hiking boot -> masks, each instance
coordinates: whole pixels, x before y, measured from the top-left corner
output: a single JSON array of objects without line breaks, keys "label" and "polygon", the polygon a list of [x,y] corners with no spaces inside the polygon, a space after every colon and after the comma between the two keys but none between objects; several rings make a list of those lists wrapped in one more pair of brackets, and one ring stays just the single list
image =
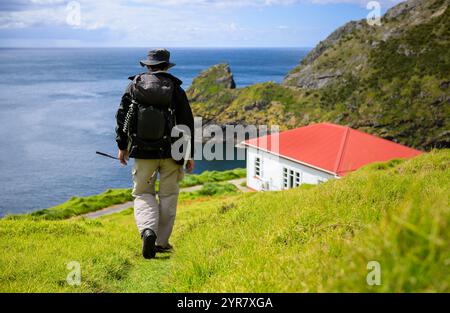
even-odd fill
[{"label": "hiking boot", "polygon": [[155,257],[156,251],[155,246],[155,242],[157,237],[154,231],[150,229],[145,229],[142,234],[142,239],[143,243],[142,250],[143,257],[146,259],[151,259]]},{"label": "hiking boot", "polygon": [[169,244],[166,245],[168,246],[162,246],[158,245],[155,247],[156,251],[156,252],[161,253],[165,253],[172,252],[173,248],[173,246]]}]

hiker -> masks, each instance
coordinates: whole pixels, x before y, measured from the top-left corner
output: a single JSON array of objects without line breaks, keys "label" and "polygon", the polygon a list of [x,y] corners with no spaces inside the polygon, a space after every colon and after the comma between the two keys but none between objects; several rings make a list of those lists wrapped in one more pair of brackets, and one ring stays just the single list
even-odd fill
[{"label": "hiker", "polygon": [[[116,115],[116,140],[119,148],[118,157],[121,164],[126,165],[129,157],[135,159],[132,171],[135,221],[143,242],[142,252],[145,259],[155,258],[155,252],[166,252],[172,249],[169,240],[173,228],[176,212],[179,189],[178,183],[183,177],[183,163],[186,163],[186,171],[190,172],[194,169],[193,148],[189,155],[184,157],[187,161],[173,159],[171,152],[171,146],[174,140],[171,136],[171,130],[176,125],[184,125],[189,128],[191,137],[190,145],[193,147],[194,120],[187,96],[181,86],[182,81],[166,71],[176,64],[170,63],[170,52],[164,48],[149,51],[147,60],[140,60],[141,66],[147,67],[148,72],[129,77],[131,81],[122,97],[120,105]],[[160,179],[157,200],[155,186],[158,174]]]}]

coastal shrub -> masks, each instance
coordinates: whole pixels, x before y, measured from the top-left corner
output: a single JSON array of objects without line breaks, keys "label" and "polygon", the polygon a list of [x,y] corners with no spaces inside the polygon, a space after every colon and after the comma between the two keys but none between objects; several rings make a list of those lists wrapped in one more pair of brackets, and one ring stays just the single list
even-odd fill
[{"label": "coastal shrub", "polygon": [[180,187],[186,187],[204,184],[210,182],[218,182],[230,180],[235,179],[242,178],[246,176],[246,170],[243,168],[237,168],[237,169],[221,171],[205,171],[200,174],[187,174],[184,179],[180,183]]},{"label": "coastal shrub", "polygon": [[214,195],[218,195],[237,192],[236,191],[238,190],[236,186],[232,184],[228,183],[224,184],[216,183],[207,183],[203,185],[203,187],[197,192],[201,195],[210,196]]}]

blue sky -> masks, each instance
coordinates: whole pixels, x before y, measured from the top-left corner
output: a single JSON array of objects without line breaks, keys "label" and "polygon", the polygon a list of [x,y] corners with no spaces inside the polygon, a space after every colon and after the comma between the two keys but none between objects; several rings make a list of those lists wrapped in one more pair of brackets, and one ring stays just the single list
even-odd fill
[{"label": "blue sky", "polygon": [[[174,47],[312,47],[334,30],[348,21],[365,18],[370,11],[365,7],[370,0],[199,0],[99,0],[95,1],[81,0],[76,1],[54,0],[0,0],[0,47],[140,47],[153,47],[157,46]],[[382,14],[401,0],[379,0]]]}]

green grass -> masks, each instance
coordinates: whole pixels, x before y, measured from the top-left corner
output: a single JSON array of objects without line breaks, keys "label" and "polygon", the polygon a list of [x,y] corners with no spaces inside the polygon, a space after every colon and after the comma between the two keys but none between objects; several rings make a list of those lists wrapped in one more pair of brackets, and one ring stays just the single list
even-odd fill
[{"label": "green grass", "polygon": [[74,196],[67,201],[59,205],[47,209],[39,210],[29,214],[7,216],[6,219],[17,219],[28,218],[54,220],[66,219],[75,216],[102,209],[112,205],[126,202],[132,200],[131,191],[130,189],[109,189],[100,194],[84,197],[78,197]]},{"label": "green grass", "polygon": [[[78,197],[74,196],[67,201],[59,205],[47,209],[39,210],[29,214],[15,215],[6,216],[6,219],[21,219],[26,218],[54,220],[61,220],[99,210],[115,204],[123,203],[134,200],[131,194],[131,189],[108,189],[103,193],[85,197]],[[187,174],[180,184],[181,188],[210,183],[221,182],[234,179],[241,178],[246,176],[246,170],[241,168],[223,171],[205,171],[200,174]],[[207,185],[201,191],[182,196],[193,198],[200,196],[221,194],[235,191],[234,186],[228,186],[224,187],[218,184]],[[158,181],[156,186],[158,188]]]},{"label": "green grass", "polygon": [[[137,288],[143,287],[146,292],[160,291],[162,287],[161,283],[168,273],[169,268],[168,255],[159,257],[151,264],[141,258],[140,251],[140,240],[130,208],[120,213],[92,220],[82,218],[67,220],[38,219],[25,214],[22,218],[15,217],[0,220],[0,246],[3,251],[9,251],[0,258],[0,292],[79,292],[142,291]],[[217,206],[227,198],[234,197],[239,190],[231,183],[206,183],[201,189],[191,192],[180,192],[177,229],[181,230],[202,220],[210,206]],[[69,286],[65,280],[70,271],[65,267],[73,260],[81,265],[83,283],[79,286]],[[137,285],[138,281],[146,286]],[[176,239],[180,233],[172,236]],[[131,281],[129,287],[125,281]],[[134,276],[135,269],[140,269]]]},{"label": "green grass", "polygon": [[198,199],[204,197],[212,197],[233,194],[238,192],[238,188],[234,184],[228,183],[205,183],[199,190],[188,192],[181,192],[179,196],[179,201],[189,200],[193,200]]},{"label": "green grass", "polygon": [[[131,210],[94,220],[74,219],[66,221],[0,219],[0,291],[130,292],[188,291],[297,292],[419,292],[450,291],[450,208],[448,191],[450,187],[450,150],[442,150],[429,153],[407,161],[396,160],[386,163],[370,165],[341,179],[314,186],[306,186],[282,192],[248,193],[227,193],[181,201],[171,243],[176,247],[173,254],[159,254],[157,260],[147,261],[140,258],[140,240],[135,227]],[[72,260],[80,262],[82,271],[82,285],[72,288],[65,281],[68,272],[65,265]],[[381,264],[381,286],[368,286],[366,282],[367,263],[375,260]]]},{"label": "green grass", "polygon": [[[133,227],[131,215],[117,215],[112,223],[87,220],[56,221],[42,220],[1,220],[0,234],[1,238],[0,244],[3,251],[10,251],[2,254],[0,265],[0,291],[5,292],[96,292],[101,292],[115,289],[132,265],[138,262],[138,235]],[[66,267],[70,261],[78,261],[81,265],[83,284],[78,287],[73,287],[67,284],[66,278],[70,271]]]},{"label": "green grass", "polygon": [[[450,212],[448,191],[450,186],[450,154],[448,150],[428,154],[406,162],[395,160],[385,164],[374,164],[342,179],[328,182],[317,186],[280,192],[246,194],[214,211],[209,222],[193,230],[178,248],[176,257],[173,261],[173,277],[168,290],[177,291],[276,292],[372,291],[381,292],[450,291],[450,231]],[[367,263],[374,260],[381,264],[382,286],[370,286],[366,285]]]},{"label": "green grass", "polygon": [[[170,273],[171,260],[169,254],[158,255],[156,259],[150,262],[142,258],[140,252],[141,241],[133,219],[132,208],[122,212],[94,220],[82,219],[58,220],[4,219],[0,220],[0,247],[2,251],[0,258],[0,292],[117,292],[121,291],[150,292],[161,291]],[[225,198],[220,196],[197,198],[195,202],[189,201],[181,201],[178,211],[175,231],[172,243],[176,242],[191,229],[207,221],[211,209],[219,205],[225,200],[235,196],[229,195]],[[66,266],[71,261],[79,262],[81,269],[81,278],[82,282],[80,286],[70,286],[65,280],[70,271]]]}]

